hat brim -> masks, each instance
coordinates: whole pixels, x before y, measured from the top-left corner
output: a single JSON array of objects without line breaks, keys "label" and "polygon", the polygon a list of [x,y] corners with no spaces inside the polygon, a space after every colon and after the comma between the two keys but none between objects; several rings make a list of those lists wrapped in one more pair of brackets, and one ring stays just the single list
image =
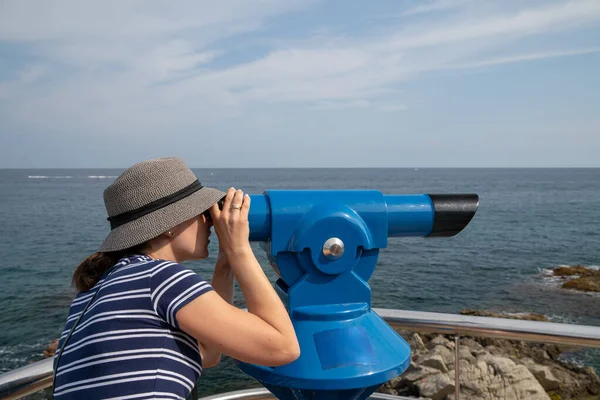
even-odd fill
[{"label": "hat brim", "polygon": [[206,211],[227,194],[217,189],[208,187],[204,187],[181,200],[146,215],[116,228],[111,231],[100,247],[99,252],[109,252],[122,250],[139,245],[162,234],[177,225],[197,216]]}]

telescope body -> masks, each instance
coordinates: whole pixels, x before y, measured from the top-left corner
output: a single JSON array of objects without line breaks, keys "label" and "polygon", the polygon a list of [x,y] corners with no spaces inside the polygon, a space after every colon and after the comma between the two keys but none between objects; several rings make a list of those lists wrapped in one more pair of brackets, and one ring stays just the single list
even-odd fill
[{"label": "telescope body", "polygon": [[251,241],[260,242],[272,267],[278,275],[276,287],[285,304],[294,325],[300,345],[301,355],[296,361],[280,367],[268,367],[238,362],[238,368],[256,379],[280,399],[351,399],[358,400],[366,398],[385,382],[403,373],[410,364],[410,346],[371,309],[371,291],[368,282],[376,266],[380,249],[387,248],[388,237],[449,237],[457,234],[470,222],[478,207],[478,196],[473,194],[425,194],[391,195],[372,190],[267,190],[262,194],[252,195],[249,219]]}]

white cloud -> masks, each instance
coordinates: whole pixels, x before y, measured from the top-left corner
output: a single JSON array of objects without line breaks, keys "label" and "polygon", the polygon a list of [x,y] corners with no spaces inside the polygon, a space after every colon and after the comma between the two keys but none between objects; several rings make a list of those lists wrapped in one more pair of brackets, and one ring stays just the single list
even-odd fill
[{"label": "white cloud", "polygon": [[[210,62],[234,51],[233,46],[218,42],[223,39],[243,41],[243,33],[264,29],[271,17],[295,11],[313,4],[305,1],[265,0],[259,3],[240,0],[206,1],[184,1],[176,5],[155,1],[122,1],[88,2],[70,1],[38,2],[20,0],[2,2],[0,13],[0,40],[30,45],[36,56],[48,63],[69,68],[68,75],[55,74],[58,68],[32,66],[22,72],[18,82],[0,82],[0,93],[11,118],[26,123],[65,125],[65,130],[106,133],[164,132],[165,128],[175,131],[245,114],[259,104],[306,103],[310,109],[372,109],[387,111],[405,111],[411,99],[393,99],[398,84],[430,71],[479,67],[585,53],[584,45],[556,50],[549,41],[533,50],[519,51],[519,43],[529,38],[557,35],[587,27],[600,21],[600,0],[561,1],[541,6],[511,1],[511,10],[503,9],[503,2],[485,2],[491,6],[469,11],[472,0],[456,2],[441,0],[409,9],[412,14],[435,11],[439,18],[429,21],[412,22],[406,20],[360,39],[337,35],[299,42],[279,38],[264,56],[226,67],[214,68]],[[42,77],[55,79],[56,84],[38,88],[30,84]],[[496,50],[510,43],[516,50],[500,52]],[[452,17],[445,18],[443,10],[453,9]]]},{"label": "white cloud", "polygon": [[565,57],[571,56],[591,54],[600,52],[600,47],[596,48],[592,48],[568,50],[536,53],[516,55],[505,57],[493,58],[453,65],[448,65],[444,66],[444,69],[459,69],[478,68],[490,66],[528,61],[543,60],[543,59]]},{"label": "white cloud", "polygon": [[50,2],[31,0],[4,0],[0,6],[0,39],[19,41],[77,39],[84,41],[101,38],[110,39],[119,38],[126,41],[141,41],[162,39],[166,36],[188,30],[204,30],[214,32],[209,37],[220,36],[221,32],[236,31],[235,25],[252,23],[256,26],[266,17],[295,10],[310,4],[310,1],[292,0],[260,0],[249,2],[242,0],[222,0],[218,2],[207,0],[183,0],[168,2],[153,0],[106,0],[101,2],[69,0],[57,0]]},{"label": "white cloud", "polygon": [[431,47],[475,40],[486,40],[492,38],[501,38],[514,40],[533,35],[545,33],[549,34],[597,23],[600,19],[600,1],[594,0],[578,0],[552,4],[547,6],[521,10],[512,14],[499,13],[479,18],[469,14],[468,19],[458,20],[449,25],[425,28],[420,26],[420,31],[412,34],[404,32],[395,35],[390,40],[377,45],[377,49],[383,49],[400,51],[409,49]]},{"label": "white cloud", "polygon": [[426,13],[437,12],[460,8],[466,5],[470,5],[477,2],[481,3],[485,0],[438,0],[427,3],[429,2],[422,1],[414,2],[419,4],[408,9],[400,15],[405,16],[421,14]]},{"label": "white cloud", "polygon": [[[343,45],[335,39],[335,47],[323,42],[313,43],[313,47],[272,52],[262,59],[221,71],[208,71],[180,84],[190,90],[235,91],[235,96],[241,101],[309,101],[346,100],[372,98],[388,91],[395,85],[426,71],[455,68],[462,63],[472,68],[479,63],[490,65],[487,59],[482,59],[479,53],[493,49],[501,43],[513,41],[547,30],[556,31],[600,20],[600,2],[590,1],[579,1],[523,10],[512,15],[501,17],[495,14],[472,21],[461,20],[434,28],[419,28],[418,32],[397,33],[387,37],[379,37],[366,42],[359,42],[348,39]],[[529,56],[506,55],[492,62],[499,64],[499,60],[525,61]],[[431,47],[437,47],[434,52],[424,51]],[[551,55],[552,51],[542,53]]]}]

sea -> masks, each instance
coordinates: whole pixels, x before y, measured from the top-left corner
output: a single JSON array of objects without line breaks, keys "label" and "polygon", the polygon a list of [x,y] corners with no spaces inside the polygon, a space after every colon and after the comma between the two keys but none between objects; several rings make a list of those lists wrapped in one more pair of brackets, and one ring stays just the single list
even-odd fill
[{"label": "sea", "polygon": [[[381,250],[376,268],[370,281],[373,307],[449,313],[459,313],[466,308],[507,313],[542,313],[555,322],[600,326],[600,296],[561,289],[559,280],[551,276],[550,270],[556,266],[581,264],[596,269],[600,264],[600,169],[351,169],[194,169],[202,184],[225,190],[232,186],[255,195],[269,189],[378,190],[386,194],[456,193],[477,193],[480,197],[479,208],[474,218],[460,234],[450,238],[390,237],[387,248]],[[117,169],[6,169],[0,171],[0,356],[0,374],[42,359],[43,351],[61,333],[74,292],[70,282],[73,271],[79,262],[96,250],[109,230],[102,192],[123,170]],[[226,357],[219,366],[205,370],[199,386],[199,396],[261,386],[238,370],[232,360]],[[563,355],[572,361],[593,367],[600,373],[600,350],[585,350]],[[219,244],[213,239],[209,259],[186,263],[191,269],[210,279]],[[261,247],[253,242],[253,248],[267,275],[274,282],[276,277]],[[28,397],[33,399],[52,398],[47,390]],[[244,302],[237,287],[235,304],[243,308]]]}]

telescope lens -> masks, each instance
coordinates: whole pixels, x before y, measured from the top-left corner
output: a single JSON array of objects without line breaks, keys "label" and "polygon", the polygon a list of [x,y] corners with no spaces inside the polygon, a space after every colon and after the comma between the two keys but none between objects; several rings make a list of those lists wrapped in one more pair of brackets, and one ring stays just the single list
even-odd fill
[{"label": "telescope lens", "polygon": [[454,236],[466,227],[477,211],[479,204],[479,198],[477,194],[429,194],[433,204],[434,210],[434,225],[430,237],[447,237]]}]

